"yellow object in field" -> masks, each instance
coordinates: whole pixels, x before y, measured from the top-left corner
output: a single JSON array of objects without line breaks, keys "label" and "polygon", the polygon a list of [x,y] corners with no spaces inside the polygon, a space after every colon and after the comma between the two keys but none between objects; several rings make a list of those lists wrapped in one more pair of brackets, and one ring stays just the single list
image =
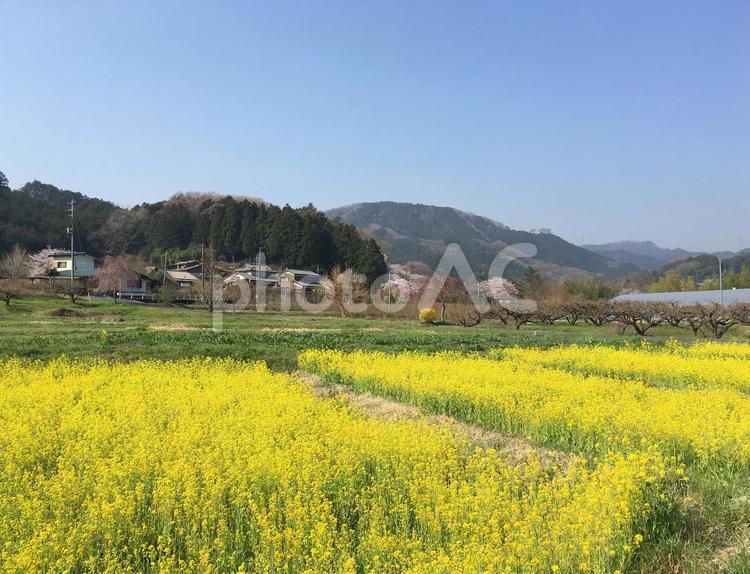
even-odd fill
[{"label": "yellow object in field", "polygon": [[435,323],[439,320],[436,312],[433,308],[427,307],[420,310],[419,315],[419,321],[422,323]]}]

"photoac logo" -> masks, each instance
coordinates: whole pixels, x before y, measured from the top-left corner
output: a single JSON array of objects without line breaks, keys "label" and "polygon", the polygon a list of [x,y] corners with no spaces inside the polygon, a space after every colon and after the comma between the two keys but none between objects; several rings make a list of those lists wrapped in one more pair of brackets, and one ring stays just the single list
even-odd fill
[{"label": "photoac logo", "polygon": [[[395,300],[390,289],[383,289],[391,283],[393,275],[389,273],[378,277],[368,285],[366,276],[352,271],[335,269],[328,278],[312,273],[304,275],[299,282],[294,271],[272,272],[266,264],[265,255],[261,252],[253,266],[246,273],[236,273],[227,279],[215,275],[211,280],[210,298],[213,304],[213,329],[222,330],[224,314],[242,312],[253,309],[258,312],[267,311],[269,288],[278,292],[280,312],[291,312],[295,305],[300,311],[317,314],[328,312],[335,306],[344,314],[361,314],[368,310],[368,302],[383,314],[398,314],[413,300],[399,291]],[[434,307],[450,277],[455,277],[471,297],[472,305],[477,313],[489,312],[492,303],[477,278],[460,246],[452,242],[446,248],[435,270],[430,276],[417,304],[419,309]],[[503,278],[507,268],[513,261],[535,257],[537,253],[536,245],[529,243],[516,243],[503,248],[495,257],[489,269],[488,280]],[[509,297],[504,300],[494,300],[495,304],[532,313],[536,310],[536,301]],[[232,297],[227,296],[225,288],[230,283],[234,292]]]}]

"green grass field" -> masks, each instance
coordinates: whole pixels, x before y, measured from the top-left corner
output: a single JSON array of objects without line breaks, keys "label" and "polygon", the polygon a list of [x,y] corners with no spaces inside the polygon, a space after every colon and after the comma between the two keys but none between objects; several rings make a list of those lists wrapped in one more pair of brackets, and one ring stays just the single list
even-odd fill
[{"label": "green grass field", "polygon": [[[525,325],[519,330],[497,323],[483,323],[471,328],[454,325],[421,325],[415,320],[353,317],[347,318],[301,313],[250,313],[224,314],[222,331],[214,331],[212,315],[204,309],[153,306],[134,303],[115,303],[108,299],[82,300],[74,305],[64,298],[30,298],[12,302],[10,307],[0,306],[0,357],[12,356],[45,359],[64,354],[74,357],[99,357],[126,360],[136,358],[155,358],[170,359],[194,356],[230,356],[242,359],[263,359],[274,369],[289,370],[295,369],[297,353],[304,348],[375,349],[387,351],[412,350],[436,351],[449,350],[481,351],[498,346],[599,342],[616,345],[636,341],[633,335],[620,336],[613,326],[593,327],[586,325]],[[648,339],[654,343],[674,337],[688,342],[694,339],[688,329],[661,326],[652,330]],[[747,329],[735,327],[729,336],[748,339]]]}]

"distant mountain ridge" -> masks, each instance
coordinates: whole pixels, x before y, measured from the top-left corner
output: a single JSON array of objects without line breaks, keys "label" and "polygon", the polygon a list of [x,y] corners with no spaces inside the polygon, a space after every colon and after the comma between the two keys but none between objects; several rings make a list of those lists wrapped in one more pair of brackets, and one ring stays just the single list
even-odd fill
[{"label": "distant mountain ridge", "polygon": [[[581,247],[624,263],[630,263],[647,270],[657,270],[673,262],[705,254],[701,252],[694,252],[679,248],[661,248],[651,241],[620,241],[601,244],[591,244],[581,245]],[[735,255],[731,250],[706,254],[715,256],[728,257]]]},{"label": "distant mountain ridge", "polygon": [[[420,262],[434,268],[448,244],[454,242],[460,245],[477,276],[485,277],[495,256],[503,247],[515,243],[534,243],[539,254],[526,262],[540,268],[548,275],[556,279],[569,276],[597,275],[609,278],[623,277],[639,270],[635,265],[624,263],[579,247],[551,233],[537,233],[515,230],[489,218],[447,207],[387,201],[355,204],[328,210],[327,215],[353,225],[376,240],[391,263]],[[508,274],[518,273],[523,268],[517,264]]]}]

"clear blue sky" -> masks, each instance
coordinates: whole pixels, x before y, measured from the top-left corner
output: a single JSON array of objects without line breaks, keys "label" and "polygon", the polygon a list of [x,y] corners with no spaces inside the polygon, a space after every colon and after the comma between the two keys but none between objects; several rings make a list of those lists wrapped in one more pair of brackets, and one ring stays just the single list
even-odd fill
[{"label": "clear blue sky", "polygon": [[750,239],[750,1],[613,2],[384,2],[53,2],[0,0],[0,168],[16,187],[34,178],[126,205],[163,199],[178,191],[208,191],[259,196],[277,204],[314,204],[323,209],[360,201],[395,200],[448,205],[491,217],[517,228],[547,227],[576,243],[639,238],[694,249],[736,249],[740,232],[747,247]]}]

